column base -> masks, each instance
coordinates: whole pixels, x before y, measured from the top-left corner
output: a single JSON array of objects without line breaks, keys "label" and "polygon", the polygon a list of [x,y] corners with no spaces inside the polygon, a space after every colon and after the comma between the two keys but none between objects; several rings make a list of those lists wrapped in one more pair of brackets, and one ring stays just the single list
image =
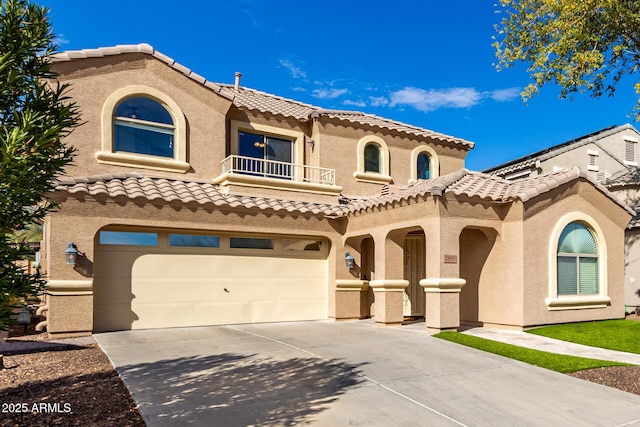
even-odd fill
[{"label": "column base", "polygon": [[335,307],[335,321],[348,320],[356,320],[369,317],[368,307],[366,307],[366,291],[370,283],[365,280],[339,280],[336,280]]},{"label": "column base", "polygon": [[428,330],[440,332],[447,330],[457,330],[460,326],[460,307],[459,296],[461,289],[467,282],[461,278],[429,278],[420,280],[420,285],[424,287],[425,295],[425,323]]},{"label": "column base", "polygon": [[409,280],[375,280],[368,283],[374,291],[375,305],[375,323],[387,326],[401,325],[404,319],[403,310],[403,303],[404,291],[409,285]]}]

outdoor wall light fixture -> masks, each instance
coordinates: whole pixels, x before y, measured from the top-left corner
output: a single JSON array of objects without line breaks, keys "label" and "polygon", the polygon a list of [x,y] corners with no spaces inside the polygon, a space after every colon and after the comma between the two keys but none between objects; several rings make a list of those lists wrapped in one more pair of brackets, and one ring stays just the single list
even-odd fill
[{"label": "outdoor wall light fixture", "polygon": [[346,266],[348,269],[352,269],[354,268],[355,260],[353,256],[348,252],[345,252],[345,262]]},{"label": "outdoor wall light fixture", "polygon": [[65,256],[66,264],[71,265],[76,265],[77,261],[78,251],[75,244],[71,242],[69,242],[66,249],[64,252]]}]

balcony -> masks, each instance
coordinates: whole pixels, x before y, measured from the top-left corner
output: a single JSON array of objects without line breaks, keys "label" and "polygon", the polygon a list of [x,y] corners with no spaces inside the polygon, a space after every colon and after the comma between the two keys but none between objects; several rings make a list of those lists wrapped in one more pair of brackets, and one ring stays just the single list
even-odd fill
[{"label": "balcony", "polygon": [[222,174],[213,180],[222,187],[230,186],[254,187],[298,192],[322,194],[336,196],[342,191],[341,187],[335,185],[335,170],[331,169],[290,163],[236,155],[230,155],[222,161]]}]

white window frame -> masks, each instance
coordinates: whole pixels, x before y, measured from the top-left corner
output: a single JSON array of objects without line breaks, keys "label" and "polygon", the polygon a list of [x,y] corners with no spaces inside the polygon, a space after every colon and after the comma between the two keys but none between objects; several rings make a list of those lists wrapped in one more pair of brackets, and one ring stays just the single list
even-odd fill
[{"label": "white window frame", "polygon": [[[389,173],[389,152],[387,144],[381,137],[370,135],[360,139],[357,145],[357,170],[352,174],[358,182],[365,182],[377,184],[386,184],[390,183],[392,179]],[[380,172],[365,171],[365,158],[364,151],[365,147],[372,143],[378,145],[380,152]]]},{"label": "white window frame", "polygon": [[422,153],[426,153],[430,160],[430,181],[438,177],[439,177],[439,169],[440,169],[438,156],[434,149],[428,146],[420,146],[411,151],[411,157],[411,169],[410,167],[411,174],[410,178],[408,182],[411,183],[418,181],[417,174],[417,162],[418,156]]},{"label": "white window frame", "polygon": [[[186,159],[187,148],[186,131],[186,120],[177,103],[164,93],[154,88],[142,85],[131,85],[119,89],[112,93],[106,100],[103,106],[101,119],[102,133],[101,150],[94,154],[98,163],[131,167],[159,170],[172,172],[185,173],[191,168]],[[118,104],[125,99],[133,97],[144,97],[152,99],[162,105],[172,117],[174,125],[174,154],[173,158],[126,152],[115,152],[113,138],[114,112]]]},{"label": "white window frame", "polygon": [[[572,212],[562,217],[553,228],[550,238],[548,257],[549,268],[548,285],[548,296],[545,302],[550,311],[557,310],[599,308],[607,307],[612,302],[608,294],[607,249],[603,231],[592,217],[581,212]],[[572,222],[579,222],[585,225],[591,232],[596,242],[598,254],[598,283],[599,289],[597,294],[570,295],[558,295],[557,286],[557,264],[559,239],[564,228]]]}]

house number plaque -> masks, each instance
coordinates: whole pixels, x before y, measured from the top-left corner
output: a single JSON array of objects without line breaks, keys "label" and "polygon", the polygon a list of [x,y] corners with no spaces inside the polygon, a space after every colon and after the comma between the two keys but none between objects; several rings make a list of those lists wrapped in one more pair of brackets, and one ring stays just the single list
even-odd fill
[{"label": "house number plaque", "polygon": [[444,254],[444,263],[457,264],[458,260],[458,259],[457,255]]}]

